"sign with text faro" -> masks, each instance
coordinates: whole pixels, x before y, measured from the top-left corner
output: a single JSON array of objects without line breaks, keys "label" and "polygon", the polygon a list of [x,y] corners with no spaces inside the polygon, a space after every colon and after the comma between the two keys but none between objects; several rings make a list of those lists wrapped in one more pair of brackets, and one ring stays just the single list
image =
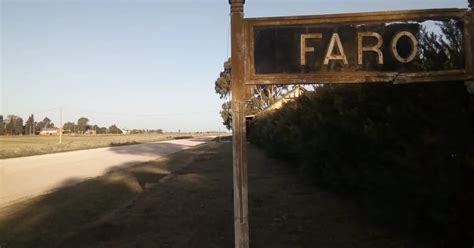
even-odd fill
[{"label": "sign with text faro", "polygon": [[297,17],[253,18],[245,20],[246,51],[245,83],[250,84],[335,83],[387,82],[400,83],[449,80],[472,80],[471,45],[465,9],[445,9],[443,10],[426,10],[351,14]]}]

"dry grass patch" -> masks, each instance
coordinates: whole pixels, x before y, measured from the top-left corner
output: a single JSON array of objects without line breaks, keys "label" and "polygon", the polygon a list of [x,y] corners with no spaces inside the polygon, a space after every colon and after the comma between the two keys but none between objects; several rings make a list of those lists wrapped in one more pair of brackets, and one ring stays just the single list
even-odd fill
[{"label": "dry grass patch", "polygon": [[144,134],[122,135],[92,135],[88,136],[84,135],[64,135],[62,139],[62,144],[59,144],[59,136],[0,136],[0,159],[36,155],[61,152],[95,148],[113,146],[129,145],[153,142],[168,140],[172,139],[187,138],[208,135],[213,135],[208,133],[204,134],[184,133],[166,133],[162,134]]}]

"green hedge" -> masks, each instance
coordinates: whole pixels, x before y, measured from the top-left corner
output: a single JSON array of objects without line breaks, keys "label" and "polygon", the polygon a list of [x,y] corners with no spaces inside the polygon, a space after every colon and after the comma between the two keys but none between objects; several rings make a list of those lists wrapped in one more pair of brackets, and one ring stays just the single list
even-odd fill
[{"label": "green hedge", "polygon": [[473,172],[466,167],[474,136],[472,115],[469,111],[470,97],[461,81],[431,84],[392,85],[386,84],[346,85],[326,85],[313,92],[308,92],[293,103],[289,103],[279,110],[257,116],[248,126],[249,140],[261,147],[272,156],[290,161],[318,184],[328,189],[353,196],[374,219],[392,226],[412,231],[417,235],[437,235],[439,245],[443,242],[467,242],[474,234],[473,221],[469,225],[474,209],[465,211],[467,204],[472,204],[472,198],[466,197],[466,193],[473,191],[465,174]]}]

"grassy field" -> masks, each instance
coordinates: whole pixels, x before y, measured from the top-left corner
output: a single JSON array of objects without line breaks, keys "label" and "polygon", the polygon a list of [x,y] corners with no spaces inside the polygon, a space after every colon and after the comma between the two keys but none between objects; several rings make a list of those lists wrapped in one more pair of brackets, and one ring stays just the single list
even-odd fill
[{"label": "grassy field", "polygon": [[145,143],[192,136],[207,135],[211,135],[213,134],[178,133],[166,133],[162,134],[145,134],[123,135],[92,135],[88,136],[84,135],[63,135],[62,140],[62,144],[59,144],[59,136],[0,136],[0,159],[35,155],[53,153],[77,150],[111,146],[134,144]]}]

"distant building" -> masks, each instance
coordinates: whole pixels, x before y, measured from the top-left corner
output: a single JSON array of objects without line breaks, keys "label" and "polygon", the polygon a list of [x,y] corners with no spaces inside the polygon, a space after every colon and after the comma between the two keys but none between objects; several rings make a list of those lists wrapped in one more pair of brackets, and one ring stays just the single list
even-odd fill
[{"label": "distant building", "polygon": [[59,135],[59,128],[46,128],[42,129],[39,133],[39,135]]},{"label": "distant building", "polygon": [[282,108],[285,104],[291,101],[293,101],[303,94],[306,90],[304,88],[300,87],[296,87],[296,88],[274,103],[264,110],[264,112],[278,109]]},{"label": "distant building", "polygon": [[118,127],[118,129],[122,131],[122,134],[129,134],[130,132],[130,130],[125,129]]},{"label": "distant building", "polygon": [[87,129],[83,134],[86,135],[96,135],[96,130],[91,129]]}]

